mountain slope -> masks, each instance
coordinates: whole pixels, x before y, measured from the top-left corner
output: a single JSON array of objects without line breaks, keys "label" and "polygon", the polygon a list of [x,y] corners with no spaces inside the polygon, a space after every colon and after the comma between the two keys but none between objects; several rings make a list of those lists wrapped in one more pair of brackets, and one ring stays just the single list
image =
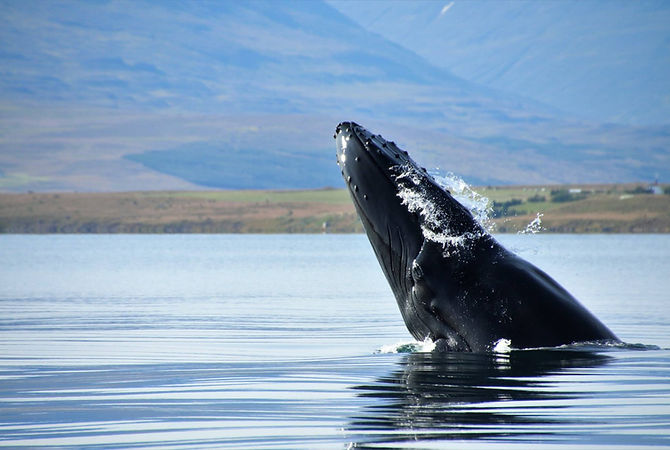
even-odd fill
[{"label": "mountain slope", "polygon": [[[447,80],[447,88],[462,89],[468,84],[432,66],[411,52],[365,31],[322,2],[227,1],[171,2],[141,0],[104,2],[7,2],[2,5],[2,25],[0,33],[3,48],[0,57],[5,73],[0,82],[0,92],[4,99],[46,102],[83,102],[88,105],[211,112],[232,112],[295,113],[327,108],[329,100],[320,90],[327,85],[396,83],[417,86],[434,85]],[[353,97],[360,90],[353,87]]]},{"label": "mountain slope", "polygon": [[576,0],[532,2],[515,0],[447,1],[378,1],[354,2],[334,0],[330,3],[365,27],[415,52],[434,64],[473,82],[538,100],[577,116],[601,122],[614,122],[644,125],[670,123],[670,3],[661,1],[620,1]]},{"label": "mountain slope", "polygon": [[221,188],[299,188],[337,186],[342,182],[334,162],[332,132],[339,120],[355,120],[394,139],[428,167],[442,167],[478,183],[520,183],[622,181],[670,177],[670,134],[667,127],[648,128],[600,125],[566,118],[544,105],[473,84],[427,62],[424,58],[366,29],[324,2],[227,1],[169,2],[156,0],[89,2],[71,0],[44,2],[0,2],[0,166],[0,190],[109,190]]}]

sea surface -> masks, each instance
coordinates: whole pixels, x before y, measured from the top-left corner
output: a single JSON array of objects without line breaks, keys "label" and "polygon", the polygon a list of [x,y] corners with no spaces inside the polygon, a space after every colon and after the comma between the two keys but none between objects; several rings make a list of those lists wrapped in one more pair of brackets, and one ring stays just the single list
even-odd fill
[{"label": "sea surface", "polygon": [[660,448],[670,444],[670,235],[539,235],[497,235],[502,243],[551,274],[626,342],[633,345],[614,347],[585,346],[491,354],[431,354],[412,342],[365,235],[0,235],[0,446],[36,446],[128,448],[482,448]]}]

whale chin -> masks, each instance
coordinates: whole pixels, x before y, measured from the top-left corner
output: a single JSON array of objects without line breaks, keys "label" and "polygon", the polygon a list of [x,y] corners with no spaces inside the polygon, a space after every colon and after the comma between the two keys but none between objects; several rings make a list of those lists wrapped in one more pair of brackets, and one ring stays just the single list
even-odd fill
[{"label": "whale chin", "polygon": [[341,122],[335,132],[338,164],[358,214],[385,276],[393,292],[408,330],[417,340],[432,339],[438,349],[458,351],[491,351],[496,342],[505,341],[518,348],[554,346],[586,341],[617,340],[616,336],[555,281],[539,269],[503,248],[475,219],[472,214],[404,151],[395,144],[353,122]]}]

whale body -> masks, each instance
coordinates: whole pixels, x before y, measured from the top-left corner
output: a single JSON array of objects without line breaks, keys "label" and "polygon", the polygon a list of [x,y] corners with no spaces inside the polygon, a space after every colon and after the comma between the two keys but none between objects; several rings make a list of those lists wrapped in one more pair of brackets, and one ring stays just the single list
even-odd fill
[{"label": "whale body", "polygon": [[370,132],[354,122],[342,122],[337,126],[335,135],[338,163],[354,204],[376,256],[395,297],[404,321],[410,333],[418,340],[432,339],[439,350],[484,352],[489,351],[502,342],[514,348],[552,347],[583,342],[608,341],[618,342],[618,338],[566,290],[540,269],[504,248],[475,219],[469,210],[460,203],[396,144]]}]

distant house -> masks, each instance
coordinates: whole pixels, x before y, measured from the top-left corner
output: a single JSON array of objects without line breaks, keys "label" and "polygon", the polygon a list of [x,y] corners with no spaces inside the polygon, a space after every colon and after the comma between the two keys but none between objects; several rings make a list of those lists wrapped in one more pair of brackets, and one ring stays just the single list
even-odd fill
[{"label": "distant house", "polygon": [[578,194],[582,192],[582,189],[580,188],[571,188],[570,190],[569,188],[569,193],[572,194]]}]

